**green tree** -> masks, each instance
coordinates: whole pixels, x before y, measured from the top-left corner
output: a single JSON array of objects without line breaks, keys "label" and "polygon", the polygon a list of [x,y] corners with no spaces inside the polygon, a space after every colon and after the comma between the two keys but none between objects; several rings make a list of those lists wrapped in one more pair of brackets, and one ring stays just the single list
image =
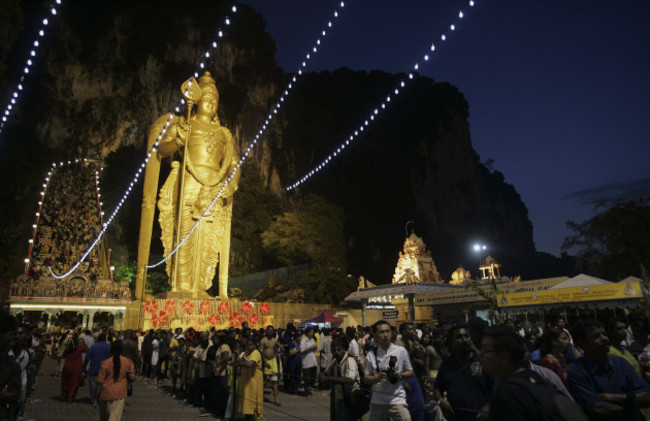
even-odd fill
[{"label": "green tree", "polygon": [[273,220],[273,216],[281,212],[280,199],[272,194],[264,187],[262,178],[255,164],[245,164],[241,170],[241,177],[238,190],[234,197],[231,236],[231,254],[230,275],[235,276],[264,270],[271,267],[266,261],[261,236],[264,231],[268,229]]},{"label": "green tree", "polygon": [[315,195],[308,195],[295,205],[295,209],[276,216],[267,230],[262,233],[262,240],[264,248],[276,258],[281,264],[289,266],[307,262],[312,266],[324,268],[345,268],[345,240],[343,228],[344,218],[342,209],[329,203],[322,197]]},{"label": "green tree", "polygon": [[650,204],[650,197],[627,200],[618,200],[614,202],[606,209],[585,222],[579,223],[568,221],[567,226],[576,233],[565,239],[562,248],[563,252],[577,249],[576,261],[579,271],[610,280],[620,280],[631,275],[641,277],[640,266],[650,267]]}]

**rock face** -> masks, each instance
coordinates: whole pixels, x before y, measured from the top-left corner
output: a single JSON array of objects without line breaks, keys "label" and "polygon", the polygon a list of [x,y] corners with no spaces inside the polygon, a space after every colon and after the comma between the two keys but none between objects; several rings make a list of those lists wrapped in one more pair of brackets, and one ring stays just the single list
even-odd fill
[{"label": "rock face", "polygon": [[[123,0],[77,1],[69,1],[58,19],[55,34],[42,49],[48,53],[37,74],[6,135],[15,143],[20,135],[34,138],[55,151],[57,157],[102,157],[124,146],[139,146],[143,155],[148,127],[160,115],[175,109],[181,83],[194,72],[201,56],[216,80],[220,93],[220,122],[231,130],[241,151],[249,144],[288,79],[274,63],[275,43],[264,30],[264,19],[251,8],[241,5],[225,39],[216,38],[216,29],[230,13],[231,2],[188,0],[180,8],[177,1],[135,2]],[[389,282],[404,235],[404,223],[411,221],[428,246],[444,281],[460,262],[470,262],[466,249],[477,236],[494,245],[523,253],[533,253],[532,228],[526,208],[512,185],[506,184],[502,175],[485,167],[472,147],[468,122],[468,104],[455,86],[417,77],[371,126],[321,173],[298,190],[298,194],[314,192],[345,208],[349,272],[379,283]],[[404,75],[342,70],[303,75],[266,138],[252,155],[268,189],[283,197],[284,189],[334,150],[362,122]],[[221,45],[205,58],[204,53],[214,38]],[[499,256],[507,271],[509,258]]]}]

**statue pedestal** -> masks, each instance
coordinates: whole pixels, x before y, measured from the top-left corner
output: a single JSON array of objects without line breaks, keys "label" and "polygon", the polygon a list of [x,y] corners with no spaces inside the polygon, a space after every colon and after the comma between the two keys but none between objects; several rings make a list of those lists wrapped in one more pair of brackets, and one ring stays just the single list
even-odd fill
[{"label": "statue pedestal", "polygon": [[157,294],[157,298],[160,299],[192,299],[194,298],[192,293],[187,291],[169,291]]}]

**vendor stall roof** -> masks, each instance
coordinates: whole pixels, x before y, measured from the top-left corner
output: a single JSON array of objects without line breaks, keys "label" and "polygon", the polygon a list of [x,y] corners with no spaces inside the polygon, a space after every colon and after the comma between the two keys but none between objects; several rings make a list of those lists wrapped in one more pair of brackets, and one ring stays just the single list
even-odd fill
[{"label": "vendor stall roof", "polygon": [[345,301],[361,301],[376,297],[402,295],[427,293],[454,290],[461,290],[464,288],[447,284],[442,284],[419,282],[420,283],[408,284],[403,284],[405,283],[382,285],[369,288],[365,288],[346,296]]}]

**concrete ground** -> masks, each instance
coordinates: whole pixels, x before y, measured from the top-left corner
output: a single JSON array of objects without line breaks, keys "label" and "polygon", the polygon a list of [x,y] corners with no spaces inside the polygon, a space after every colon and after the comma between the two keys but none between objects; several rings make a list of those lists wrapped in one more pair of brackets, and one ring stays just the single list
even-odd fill
[{"label": "concrete ground", "polygon": [[[99,420],[99,412],[94,412],[90,400],[88,383],[78,391],[76,399],[73,403],[64,403],[59,401],[60,389],[60,379],[55,377],[56,361],[47,357],[43,364],[34,390],[28,400],[25,411],[25,420],[46,421],[51,420],[80,421]],[[134,395],[128,398],[127,409],[122,419],[126,421],[151,420],[159,421],[196,419],[200,417],[204,419],[215,419],[210,415],[201,414],[198,409],[183,403],[172,396],[169,380],[157,387],[138,375],[134,388]],[[313,396],[308,397],[291,395],[280,392],[280,408],[269,402],[264,402],[264,420],[269,421],[290,421],[294,420],[329,421],[329,392],[314,391]],[[266,397],[272,399],[272,395],[267,393]]]}]

